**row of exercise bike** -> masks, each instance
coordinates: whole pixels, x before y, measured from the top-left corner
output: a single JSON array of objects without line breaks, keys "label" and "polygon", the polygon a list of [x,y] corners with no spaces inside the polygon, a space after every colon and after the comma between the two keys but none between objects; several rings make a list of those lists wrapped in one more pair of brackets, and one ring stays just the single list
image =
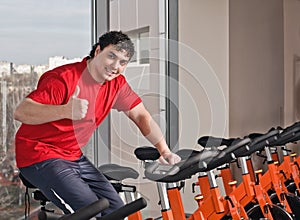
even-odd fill
[{"label": "row of exercise bike", "polygon": [[[285,128],[273,128],[264,133],[253,133],[241,138],[224,138],[209,136],[200,137],[198,144],[202,146],[202,150],[181,149],[177,153],[182,159],[179,163],[172,165],[161,164],[157,160],[160,156],[155,147],[139,147],[134,152],[137,158],[144,162],[145,169],[144,174],[146,178],[156,183],[161,207],[161,216],[156,219],[169,220],[223,220],[230,219],[235,220],[248,219],[257,220],[261,219],[276,220],[300,220],[300,157],[288,149],[287,144],[294,143],[300,140],[300,121]],[[130,220],[155,219],[143,216],[141,211],[147,204],[144,198],[135,199],[136,186],[126,185],[122,182],[128,178],[138,178],[139,174],[133,168],[120,166],[115,164],[107,164],[99,167],[100,171],[110,180],[118,192],[125,194],[126,205],[108,216],[103,216],[102,219],[122,219],[126,217]],[[101,200],[72,214],[62,216],[47,210],[44,205],[46,198],[39,197],[35,198],[44,202],[39,215],[40,220],[50,219],[79,220],[89,219],[109,206],[107,200]],[[194,196],[198,208],[192,213],[185,213],[180,191],[186,179],[189,179],[197,174],[197,182],[193,183],[193,189],[198,186],[200,193]],[[267,170],[255,170],[251,158],[254,153],[264,156],[267,163]],[[234,180],[231,167],[231,163],[238,163],[241,170],[241,181],[238,182]],[[215,172],[216,168],[223,183],[224,191],[222,194],[217,182]],[[26,186],[34,187],[27,182]],[[37,189],[36,193],[40,193]]]}]

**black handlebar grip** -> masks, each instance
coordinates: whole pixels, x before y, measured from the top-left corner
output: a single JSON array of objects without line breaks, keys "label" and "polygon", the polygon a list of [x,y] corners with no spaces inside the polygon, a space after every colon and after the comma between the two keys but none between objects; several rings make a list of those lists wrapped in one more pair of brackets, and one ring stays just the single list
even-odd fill
[{"label": "black handlebar grip", "polygon": [[80,209],[71,214],[65,215],[61,215],[49,212],[41,211],[38,216],[38,219],[41,220],[88,220],[96,215],[105,209],[109,207],[109,202],[107,199],[103,198],[101,199],[96,201],[87,206]]},{"label": "black handlebar grip", "polygon": [[100,220],[122,220],[126,217],[146,207],[147,205],[147,203],[145,199],[144,198],[140,198],[122,207],[115,211],[100,218]]},{"label": "black handlebar grip", "polygon": [[103,198],[102,198],[87,206],[82,208],[71,214],[66,216],[64,216],[59,220],[87,220],[93,217],[105,209],[109,207],[109,202],[107,199]]},{"label": "black handlebar grip", "polygon": [[235,140],[235,138],[230,138],[228,139],[219,137],[209,136],[204,136],[198,139],[198,144],[205,148],[206,147],[213,147],[226,146],[230,146]]},{"label": "black handlebar grip", "polygon": [[51,212],[45,211],[40,211],[38,214],[38,220],[57,220],[59,219],[64,215],[60,214]]}]

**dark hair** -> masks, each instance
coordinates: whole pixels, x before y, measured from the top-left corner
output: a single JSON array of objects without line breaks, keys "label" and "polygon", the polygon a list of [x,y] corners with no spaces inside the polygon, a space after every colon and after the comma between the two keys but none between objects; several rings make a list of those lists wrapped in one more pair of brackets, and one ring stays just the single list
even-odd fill
[{"label": "dark hair", "polygon": [[110,45],[114,45],[117,50],[120,51],[124,50],[128,53],[127,54],[126,56],[130,58],[134,55],[134,45],[129,37],[125,34],[120,31],[109,31],[111,32],[106,32],[106,33],[99,37],[98,43],[94,44],[91,51],[90,52],[89,56],[93,59],[94,55],[96,49],[99,44],[102,51],[106,46]]}]

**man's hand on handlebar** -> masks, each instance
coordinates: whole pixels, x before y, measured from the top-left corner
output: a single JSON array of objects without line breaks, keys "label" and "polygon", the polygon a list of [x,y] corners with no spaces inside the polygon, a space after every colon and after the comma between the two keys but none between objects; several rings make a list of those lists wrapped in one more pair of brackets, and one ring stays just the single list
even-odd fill
[{"label": "man's hand on handlebar", "polygon": [[180,155],[179,157],[177,154],[171,152],[167,152],[169,153],[166,153],[160,156],[159,161],[160,163],[165,164],[170,164],[172,165],[177,163],[181,161]]}]

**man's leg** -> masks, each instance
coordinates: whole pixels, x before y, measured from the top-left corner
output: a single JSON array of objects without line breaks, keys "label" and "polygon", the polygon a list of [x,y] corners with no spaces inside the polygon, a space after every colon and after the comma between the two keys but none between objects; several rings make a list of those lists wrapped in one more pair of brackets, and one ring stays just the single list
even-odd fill
[{"label": "man's leg", "polygon": [[80,169],[81,178],[87,183],[97,196],[99,198],[105,198],[109,200],[109,202],[110,206],[101,213],[105,215],[123,206],[124,206],[124,204],[121,198],[112,185],[102,173],[86,158],[82,158],[79,163]]},{"label": "man's leg", "polygon": [[[80,174],[78,162],[74,162],[57,159],[52,159],[47,161],[30,166],[25,168],[21,168],[20,170],[24,177],[30,182],[41,190],[45,195],[45,196],[66,213],[70,213],[81,208],[90,204],[98,199],[97,195],[93,192],[87,183],[82,179]],[[97,215],[101,217],[101,214]]]}]

